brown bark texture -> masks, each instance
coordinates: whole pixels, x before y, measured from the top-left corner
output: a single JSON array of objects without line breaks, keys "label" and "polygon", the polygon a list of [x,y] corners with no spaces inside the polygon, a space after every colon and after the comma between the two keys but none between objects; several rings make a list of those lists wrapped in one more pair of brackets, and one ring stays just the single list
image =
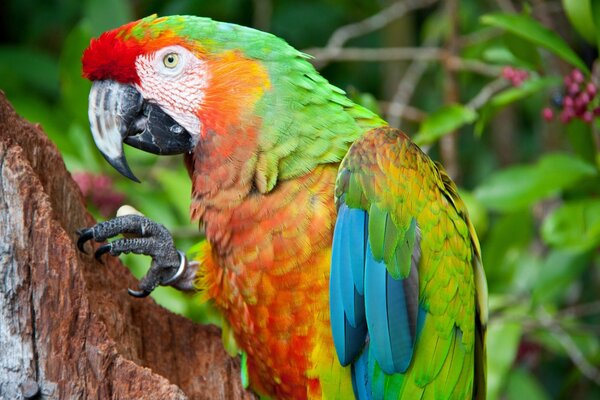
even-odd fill
[{"label": "brown bark texture", "polygon": [[129,296],[125,288],[137,286],[135,280],[117,258],[107,257],[101,265],[91,256],[80,253],[75,246],[77,229],[91,225],[95,222],[87,211],[78,188],[67,170],[57,149],[40,128],[27,122],[15,113],[4,94],[0,91],[0,399],[7,399],[188,399],[254,399],[241,386],[238,362],[227,355],[223,349],[218,328],[201,326],[161,308],[149,298],[141,300]]}]

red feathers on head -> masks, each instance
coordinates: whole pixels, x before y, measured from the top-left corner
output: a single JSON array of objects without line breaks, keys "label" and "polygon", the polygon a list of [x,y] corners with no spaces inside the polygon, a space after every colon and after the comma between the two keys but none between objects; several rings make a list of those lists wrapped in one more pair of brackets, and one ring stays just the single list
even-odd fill
[{"label": "red feathers on head", "polygon": [[83,72],[83,76],[90,80],[96,80],[111,79],[126,84],[139,83],[139,78],[136,71],[135,61],[138,56],[144,52],[143,44],[133,38],[125,39],[123,37],[127,27],[123,27],[116,30],[109,31],[102,34],[99,38],[91,40],[90,45],[84,52],[82,58]]}]

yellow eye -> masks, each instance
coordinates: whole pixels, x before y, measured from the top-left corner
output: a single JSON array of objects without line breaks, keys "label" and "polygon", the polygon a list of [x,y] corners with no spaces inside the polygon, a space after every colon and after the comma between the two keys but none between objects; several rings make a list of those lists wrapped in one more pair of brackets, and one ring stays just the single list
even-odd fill
[{"label": "yellow eye", "polygon": [[176,53],[169,53],[164,56],[163,61],[164,66],[170,69],[174,68],[178,65],[179,59],[179,55]]}]

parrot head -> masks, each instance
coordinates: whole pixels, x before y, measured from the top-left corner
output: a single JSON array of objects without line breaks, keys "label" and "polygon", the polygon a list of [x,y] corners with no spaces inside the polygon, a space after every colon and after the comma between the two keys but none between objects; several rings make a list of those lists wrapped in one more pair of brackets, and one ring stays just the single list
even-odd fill
[{"label": "parrot head", "polygon": [[[83,76],[93,82],[89,97],[89,117],[92,134],[97,147],[109,163],[122,174],[133,180],[137,180],[128,165],[123,152],[123,143],[151,153],[163,155],[191,153],[206,132],[226,132],[227,126],[238,123],[244,110],[251,109],[264,92],[269,89],[269,79],[265,67],[241,50],[244,42],[256,42],[257,31],[232,24],[219,23],[206,18],[177,16],[159,18],[154,15],[107,32],[92,41],[82,56]],[[261,32],[263,38],[270,35]]]}]

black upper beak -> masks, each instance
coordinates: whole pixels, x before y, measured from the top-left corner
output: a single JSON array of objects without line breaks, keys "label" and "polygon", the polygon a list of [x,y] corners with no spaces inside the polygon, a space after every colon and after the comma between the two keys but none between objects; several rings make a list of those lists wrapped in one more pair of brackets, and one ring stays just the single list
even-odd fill
[{"label": "black upper beak", "polygon": [[129,167],[123,152],[123,142],[140,149],[151,153],[163,155],[181,154],[192,151],[194,146],[193,137],[180,125],[157,105],[144,100],[141,95],[133,86],[121,84],[110,80],[95,81],[90,92],[88,113],[92,135],[97,146],[107,161],[118,171],[125,176],[135,181],[139,182]]}]

